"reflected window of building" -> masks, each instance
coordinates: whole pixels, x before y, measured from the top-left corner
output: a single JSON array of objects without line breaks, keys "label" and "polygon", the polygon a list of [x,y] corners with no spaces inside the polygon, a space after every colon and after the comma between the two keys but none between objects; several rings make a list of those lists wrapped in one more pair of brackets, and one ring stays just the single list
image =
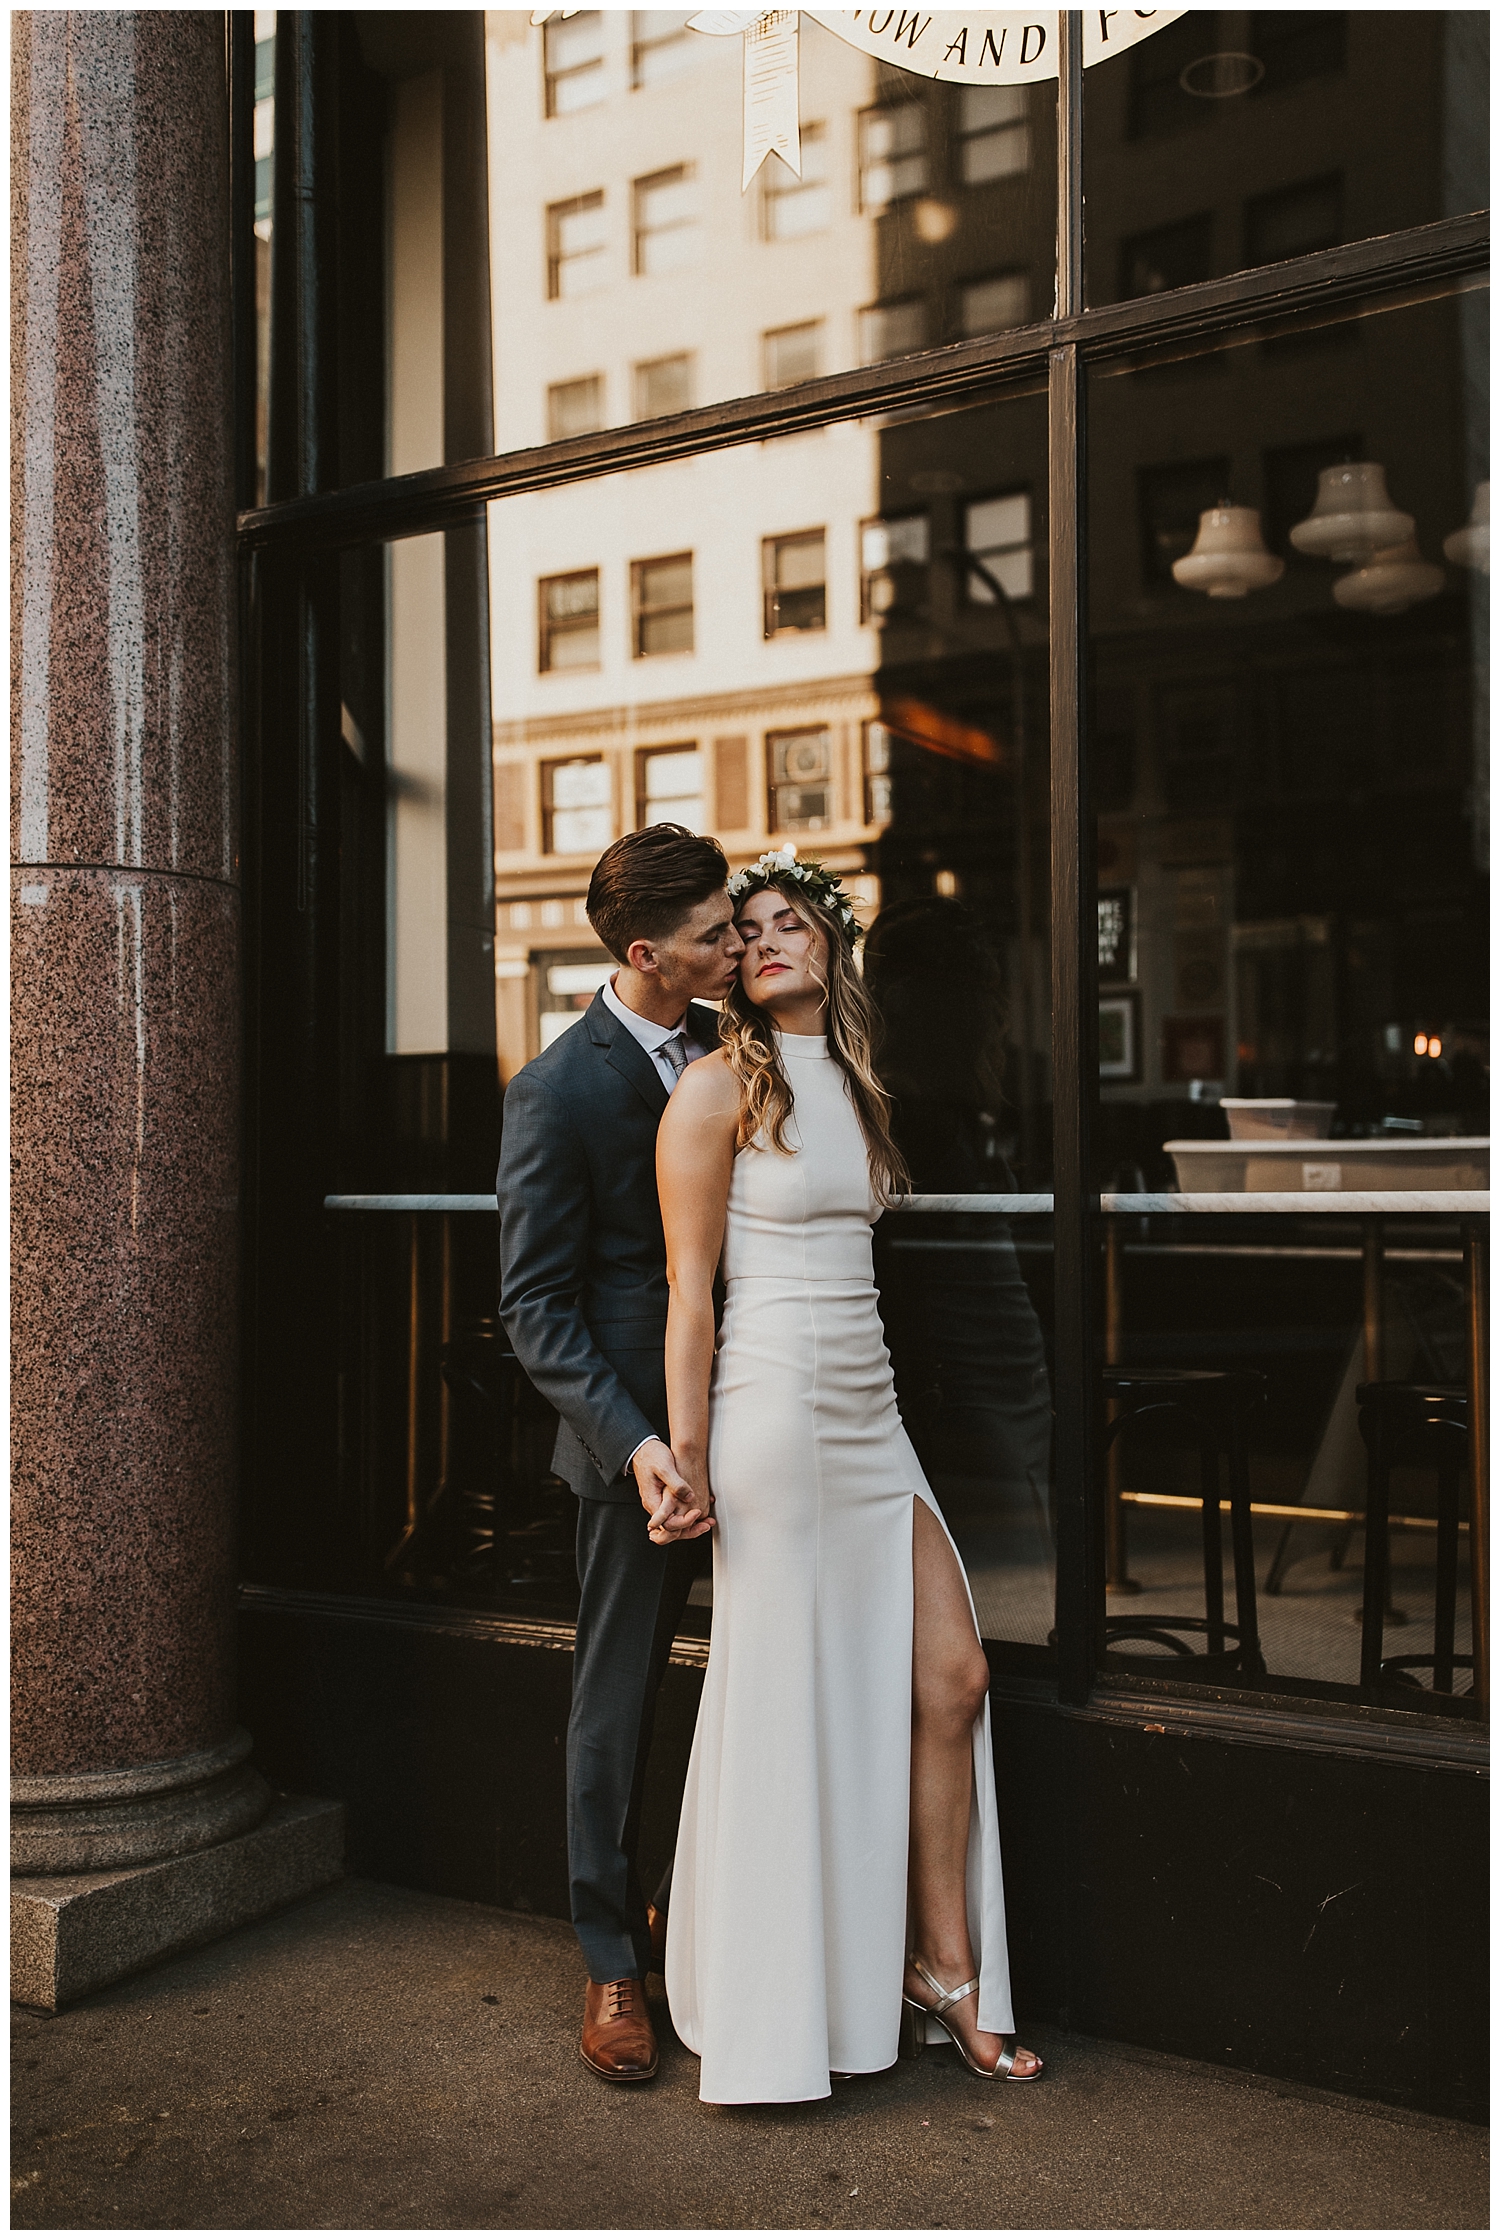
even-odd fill
[{"label": "reflected window of building", "polygon": [[784,634],[823,630],[826,626],[826,586],[825,533],[823,529],[763,540],[764,635],[768,640]]},{"label": "reflected window of building", "polygon": [[763,168],[762,223],[764,238],[769,241],[798,239],[827,230],[832,220],[832,194],[829,178],[829,153],[825,126],[821,124],[802,125],[800,138],[801,172],[799,177],[774,151]]},{"label": "reflected window of building", "polygon": [[997,604],[996,583],[1009,601],[1031,598],[1034,588],[1031,497],[1023,491],[992,497],[964,507],[965,551],[978,565],[966,569],[966,597],[972,605]]},{"label": "reflected window of building", "polygon": [[586,1012],[599,990],[611,980],[616,969],[614,958],[602,956],[581,962],[565,957],[555,961],[539,956],[539,1046],[543,1051]]},{"label": "reflected window of building", "polygon": [[1124,298],[1151,295],[1213,277],[1213,218],[1208,212],[1128,238],[1121,246],[1120,295]]},{"label": "reflected window of building", "polygon": [[597,432],[606,425],[604,406],[604,377],[600,374],[592,374],[572,380],[550,385],[547,394],[548,440],[557,441]]},{"label": "reflected window of building", "polygon": [[859,208],[864,213],[879,212],[894,203],[925,191],[929,183],[926,108],[919,102],[910,102],[862,111],[859,118]]},{"label": "reflected window of building", "polygon": [[1341,174],[1333,174],[1253,198],[1246,206],[1245,221],[1244,263],[1251,266],[1267,264],[1334,246],[1343,238],[1343,180]]},{"label": "reflected window of building", "polygon": [[882,722],[869,722],[863,728],[864,805],[866,820],[871,824],[885,826],[890,822],[892,806],[891,755],[891,734]]},{"label": "reflected window of building", "polygon": [[693,402],[693,359],[690,353],[680,353],[638,364],[634,369],[634,414],[637,419],[651,419],[690,409]]},{"label": "reflected window of building", "polygon": [[1182,74],[1202,52],[1204,42],[1199,24],[1191,17],[1185,17],[1132,50],[1129,57],[1130,87],[1127,131],[1131,140],[1151,137],[1197,122],[1203,112],[1179,83]]},{"label": "reflected window of building", "polygon": [[1264,68],[1260,85],[1266,93],[1317,77],[1341,72],[1346,68],[1348,23],[1346,11],[1259,11],[1250,16],[1249,50]]},{"label": "reflected window of building", "polygon": [[547,213],[548,257],[548,295],[551,300],[566,300],[597,291],[607,283],[607,256],[603,190],[598,190],[549,206]]},{"label": "reflected window of building", "polygon": [[884,620],[889,615],[914,611],[926,597],[931,525],[926,510],[901,516],[868,520],[860,526],[861,585],[860,590],[860,620],[865,623]]},{"label": "reflected window of building", "polygon": [[631,652],[636,657],[694,651],[693,562],[690,552],[632,563],[631,574],[633,623]]},{"label": "reflected window of building", "polygon": [[861,363],[872,364],[922,349],[927,342],[927,308],[923,298],[911,298],[898,302],[868,307],[859,312],[859,338]]},{"label": "reflected window of building", "polygon": [[965,184],[977,184],[1026,172],[1030,163],[1030,139],[1027,121],[1027,90],[1018,86],[965,86],[959,89],[958,138],[960,175]]},{"label": "reflected window of building", "polygon": [[763,384],[768,389],[776,389],[817,377],[821,370],[823,321],[815,320],[767,332],[762,336]]},{"label": "reflected window of building", "polygon": [[1147,586],[1173,587],[1172,565],[1193,547],[1202,512],[1225,504],[1229,481],[1229,460],[1222,454],[1206,459],[1143,467],[1137,477],[1142,579]]},{"label": "reflected window of building", "polygon": [[976,337],[1026,324],[1029,314],[1029,287],[1027,273],[1020,271],[997,274],[962,284],[959,291],[959,330],[964,337]]},{"label": "reflected window of building", "polygon": [[771,732],[767,736],[770,818],[772,833],[783,834],[821,831],[834,821],[832,733],[824,727]]},{"label": "reflected window of building", "polygon": [[636,757],[636,821],[638,828],[662,822],[675,822],[697,832],[708,828],[704,756],[692,745],[641,750]]},{"label": "reflected window of building", "polygon": [[601,10],[584,10],[565,16],[554,14],[544,25],[545,110],[548,117],[564,116],[605,101],[607,90],[604,16]]},{"label": "reflected window of building", "polygon": [[692,12],[658,11],[632,11],[631,85],[638,90],[669,82],[691,68],[702,50],[702,39],[686,30]]},{"label": "reflected window of building", "polygon": [[638,275],[651,276],[678,271],[696,262],[700,252],[699,198],[694,168],[684,163],[634,182],[634,270]]},{"label": "reflected window of building", "polygon": [[599,594],[599,570],[593,569],[542,579],[539,585],[539,644],[538,667],[541,672],[571,672],[598,668],[600,659]]},{"label": "reflected window of building", "polygon": [[545,763],[541,765],[544,853],[560,855],[599,854],[615,837],[610,767],[600,756]]}]

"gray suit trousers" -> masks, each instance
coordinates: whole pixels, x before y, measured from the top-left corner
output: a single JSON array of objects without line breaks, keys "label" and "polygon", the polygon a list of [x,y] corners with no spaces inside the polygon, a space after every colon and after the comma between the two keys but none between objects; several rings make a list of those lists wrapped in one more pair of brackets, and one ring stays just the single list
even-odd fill
[{"label": "gray suit trousers", "polygon": [[586,1499],[579,1503],[577,1562],[581,1590],[576,1635],[574,1681],[567,1750],[569,1865],[572,1917],[593,1982],[645,1975],[651,1962],[645,1898],[635,1869],[635,1852],[657,1691],[692,1584],[709,1566],[710,1537],[659,1548],[648,1539],[642,1504]]}]

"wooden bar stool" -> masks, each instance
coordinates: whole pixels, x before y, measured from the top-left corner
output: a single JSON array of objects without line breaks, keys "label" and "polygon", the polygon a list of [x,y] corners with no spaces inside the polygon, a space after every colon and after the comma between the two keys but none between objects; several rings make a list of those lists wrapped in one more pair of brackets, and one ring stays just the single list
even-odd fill
[{"label": "wooden bar stool", "polygon": [[[1264,1404],[1266,1378],[1259,1372],[1179,1369],[1137,1370],[1109,1365],[1103,1372],[1105,1396],[1118,1410],[1106,1433],[1106,1449],[1128,1428],[1159,1417],[1165,1429],[1185,1433],[1200,1455],[1205,1618],[1142,1612],[1105,1621],[1105,1642],[1109,1649],[1128,1641],[1152,1641],[1172,1651],[1172,1670],[1179,1676],[1259,1678],[1266,1670],[1259,1642],[1247,1432],[1249,1414]],[[1236,1620],[1225,1620],[1220,1505],[1220,1457],[1228,1462]],[[1204,1635],[1207,1647],[1195,1651],[1182,1636]]]},{"label": "wooden bar stool", "polygon": [[[1383,1678],[1407,1681],[1407,1676],[1431,1670],[1433,1692],[1453,1695],[1456,1669],[1472,1670],[1473,1658],[1455,1654],[1459,1522],[1464,1472],[1469,1456],[1469,1396],[1464,1387],[1379,1380],[1358,1386],[1359,1427],[1368,1455],[1360,1687],[1370,1701],[1380,1701]],[[1438,1520],[1433,1653],[1385,1659],[1382,1654],[1390,1565],[1390,1473],[1397,1462],[1425,1463],[1436,1468]]]}]

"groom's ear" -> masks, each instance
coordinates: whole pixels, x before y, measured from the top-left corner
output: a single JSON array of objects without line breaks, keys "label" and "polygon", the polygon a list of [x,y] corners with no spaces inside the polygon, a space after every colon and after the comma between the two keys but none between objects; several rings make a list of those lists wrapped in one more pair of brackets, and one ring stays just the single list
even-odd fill
[{"label": "groom's ear", "polygon": [[644,975],[659,973],[660,966],[656,944],[646,940],[638,940],[630,943],[626,952],[625,962],[632,970]]}]

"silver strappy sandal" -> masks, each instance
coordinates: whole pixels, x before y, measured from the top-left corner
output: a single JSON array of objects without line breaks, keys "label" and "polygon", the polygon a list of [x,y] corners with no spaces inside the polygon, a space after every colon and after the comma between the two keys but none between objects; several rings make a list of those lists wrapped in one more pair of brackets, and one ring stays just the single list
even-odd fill
[{"label": "silver strappy sandal", "polygon": [[992,2070],[974,2062],[961,2039],[945,2019],[952,2008],[969,1994],[978,1990],[980,1980],[976,1977],[952,1990],[945,1990],[916,1953],[910,1953],[907,1961],[937,1996],[935,2005],[929,2007],[903,1994],[900,2058],[919,2061],[926,2048],[926,2022],[937,2019],[971,2073],[990,2082],[1000,2078],[1021,2082],[1034,2081],[1042,2075],[1044,2065],[1038,2056],[1035,2069],[1022,2075],[1014,2074],[1018,2043],[1015,2034],[1002,2035],[1000,2053]]}]

